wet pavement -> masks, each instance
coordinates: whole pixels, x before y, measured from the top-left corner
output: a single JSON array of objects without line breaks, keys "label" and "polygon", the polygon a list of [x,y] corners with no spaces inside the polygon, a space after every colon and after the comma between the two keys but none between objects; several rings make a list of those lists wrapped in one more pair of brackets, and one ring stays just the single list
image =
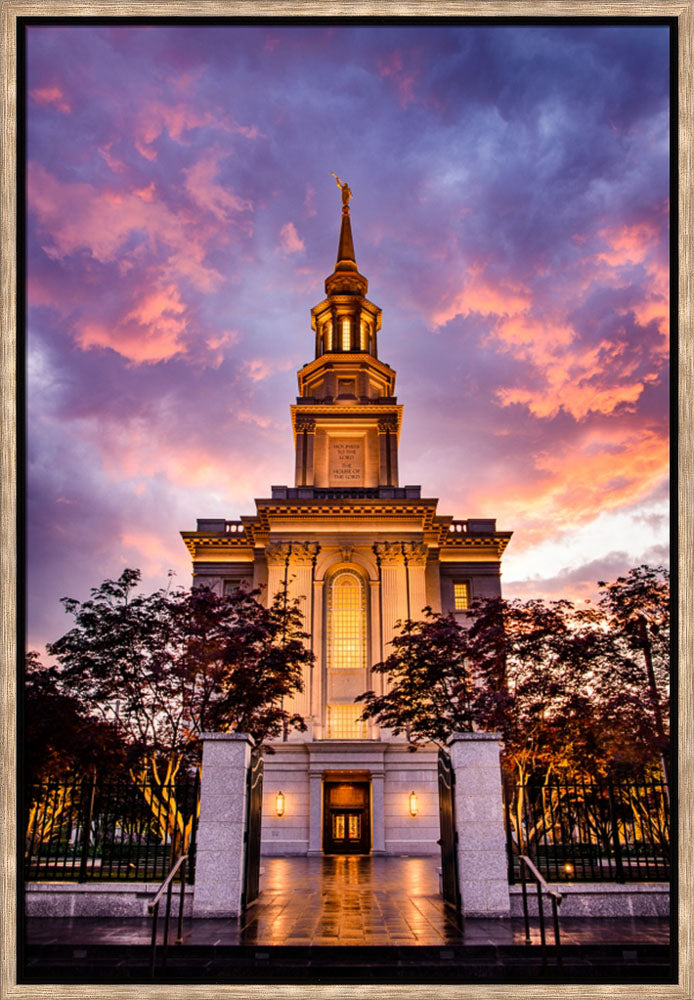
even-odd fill
[{"label": "wet pavement", "polygon": [[[311,858],[267,858],[261,862],[265,870],[262,894],[240,919],[185,919],[182,944],[192,946],[225,947],[261,946],[266,947],[316,947],[336,946],[371,947],[512,946],[526,943],[522,918],[498,920],[467,919],[461,922],[439,894],[437,857],[388,857],[328,856]],[[99,918],[48,919],[32,918],[26,921],[26,943],[31,947],[66,945],[145,945],[150,942],[151,920]],[[657,918],[584,919],[559,917],[563,946],[610,945],[668,945],[669,921]],[[540,942],[537,921],[532,922],[532,943]],[[548,942],[553,942],[552,930],[548,928]]]}]

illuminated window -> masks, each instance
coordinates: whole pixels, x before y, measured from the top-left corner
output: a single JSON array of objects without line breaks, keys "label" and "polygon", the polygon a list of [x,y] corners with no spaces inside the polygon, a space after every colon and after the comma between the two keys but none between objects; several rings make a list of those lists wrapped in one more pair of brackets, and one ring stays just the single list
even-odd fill
[{"label": "illuminated window", "polygon": [[349,318],[344,318],[342,321],[342,351],[351,351],[351,322]]},{"label": "illuminated window", "polygon": [[459,611],[468,610],[470,605],[469,596],[469,584],[466,582],[454,582],[454,607],[455,611]]},{"label": "illuminated window", "polygon": [[362,709],[359,705],[327,705],[327,739],[367,739],[367,724],[359,719]]},{"label": "illuminated window", "polygon": [[365,589],[362,581],[358,574],[350,570],[343,570],[335,576],[329,588],[327,624],[327,665],[329,669],[366,669],[366,614]]},{"label": "illuminated window", "polygon": [[368,351],[368,346],[369,328],[368,324],[363,320],[361,321],[360,336],[360,349],[364,352]]},{"label": "illuminated window", "polygon": [[324,325],[323,329],[324,339],[324,349],[327,353],[332,350],[332,321],[328,320]]}]

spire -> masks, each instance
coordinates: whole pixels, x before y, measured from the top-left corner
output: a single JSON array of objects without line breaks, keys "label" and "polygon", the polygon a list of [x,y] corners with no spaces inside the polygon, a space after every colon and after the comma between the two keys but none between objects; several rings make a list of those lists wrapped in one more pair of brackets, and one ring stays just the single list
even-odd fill
[{"label": "spire", "polygon": [[349,210],[349,205],[343,212],[335,271],[357,271]]},{"label": "spire", "polygon": [[331,172],[335,178],[338,186],[341,190],[342,196],[342,220],[335,271],[357,271],[355,253],[351,229],[350,210],[349,203],[352,196],[352,191],[348,184],[342,181],[335,173]]},{"label": "spire", "polygon": [[350,207],[349,202],[353,195],[349,185],[332,172],[341,191],[342,197],[342,211],[341,226],[335,270],[325,281],[326,294],[331,295],[336,293],[365,295],[368,288],[368,282],[358,271],[351,228]]}]

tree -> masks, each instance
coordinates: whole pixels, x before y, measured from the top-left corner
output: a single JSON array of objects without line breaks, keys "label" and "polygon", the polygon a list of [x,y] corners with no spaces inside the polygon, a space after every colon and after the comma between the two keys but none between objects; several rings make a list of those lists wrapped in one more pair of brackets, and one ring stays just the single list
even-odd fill
[{"label": "tree", "polygon": [[399,622],[400,633],[392,641],[393,651],[386,660],[373,666],[371,672],[387,676],[388,691],[379,696],[372,689],[355,699],[365,704],[362,718],[376,718],[380,724],[391,729],[396,735],[405,733],[412,744],[431,741],[443,746],[453,731],[470,731],[473,720],[471,701],[473,693],[472,679],[466,660],[467,648],[465,631],[457,624],[453,615],[442,616],[425,607],[423,620]]},{"label": "tree", "polygon": [[56,674],[58,688],[116,727],[126,742],[142,748],[141,763],[149,765],[158,779],[160,768],[170,781],[183,760],[198,761],[201,735],[204,730],[249,732],[259,744],[276,737],[287,727],[306,728],[302,718],[285,710],[283,700],[302,688],[302,668],[313,656],[305,646],[298,607],[277,596],[268,608],[257,601],[258,591],[242,591],[220,597],[208,588],[161,590],[149,595],[134,592],[140,578],[139,571],[126,569],[117,580],[105,580],[85,602],[64,598],[64,606],[75,618],[75,626],[47,649],[57,661]]},{"label": "tree", "polygon": [[[662,571],[642,567],[607,587],[599,605],[575,605],[569,601],[487,599],[473,603],[462,628],[451,615],[439,615],[426,608],[424,620],[402,622],[390,656],[372,670],[388,677],[388,690],[381,696],[369,690],[359,700],[365,704],[364,716],[407,736],[413,745],[429,739],[443,746],[453,731],[475,727],[502,733],[504,766],[521,786],[530,780],[546,782],[553,773],[599,773],[618,766],[638,765],[654,761],[663,745],[648,671],[656,678],[661,715],[666,702],[663,687],[667,684],[668,591]],[[649,614],[648,634],[644,639],[643,614]]]},{"label": "tree", "polygon": [[29,782],[35,782],[71,771],[84,771],[95,765],[101,770],[114,770],[131,764],[139,751],[135,745],[126,746],[117,728],[112,724],[94,717],[79,699],[61,689],[56,668],[44,665],[36,651],[28,651],[25,660],[24,714],[25,750],[24,759],[25,773]]},{"label": "tree", "polygon": [[669,724],[670,602],[669,573],[663,566],[653,567],[642,565],[630,570],[625,577],[620,577],[613,583],[599,582],[601,593],[599,605],[607,619],[610,630],[617,636],[628,653],[618,661],[621,667],[618,682],[623,699],[638,706],[634,725],[643,743],[655,746],[662,759],[664,772],[669,782]]}]

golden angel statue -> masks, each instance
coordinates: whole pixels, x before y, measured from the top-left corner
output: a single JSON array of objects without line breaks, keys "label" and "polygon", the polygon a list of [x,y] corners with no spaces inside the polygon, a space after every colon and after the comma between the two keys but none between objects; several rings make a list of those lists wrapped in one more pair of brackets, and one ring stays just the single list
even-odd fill
[{"label": "golden angel statue", "polygon": [[336,179],[337,185],[341,190],[342,194],[342,198],[343,210],[348,209],[349,203],[352,196],[352,192],[348,184],[344,182],[333,172],[330,173]]}]

